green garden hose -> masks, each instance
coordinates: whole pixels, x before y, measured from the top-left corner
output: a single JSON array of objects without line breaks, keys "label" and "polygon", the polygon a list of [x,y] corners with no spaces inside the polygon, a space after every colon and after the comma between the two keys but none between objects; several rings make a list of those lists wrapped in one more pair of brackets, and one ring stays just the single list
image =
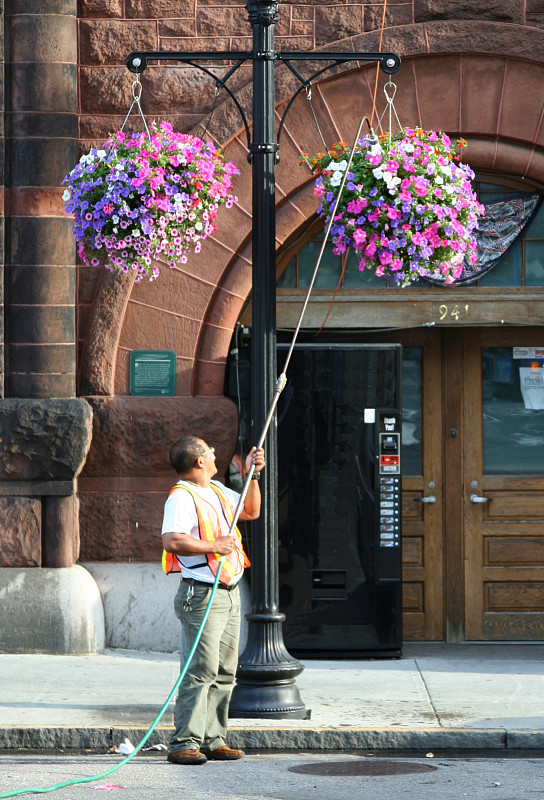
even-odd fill
[{"label": "green garden hose", "polygon": [[148,731],[132,752],[111,768],[99,774],[89,777],[70,780],[47,787],[39,788],[25,788],[0,794],[0,799],[13,797],[27,793],[45,793],[50,792],[73,785],[92,782],[102,779],[110,775],[131,761],[147,742],[163,716],[178,689],[181,682],[185,675],[194,655],[207,619],[216,591],[221,570],[219,567],[212,587],[212,591],[200,625],[186,661],[174,686]]}]

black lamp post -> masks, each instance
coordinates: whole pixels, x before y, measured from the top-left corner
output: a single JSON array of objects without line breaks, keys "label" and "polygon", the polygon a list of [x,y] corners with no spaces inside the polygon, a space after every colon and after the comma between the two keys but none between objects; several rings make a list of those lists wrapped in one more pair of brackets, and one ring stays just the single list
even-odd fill
[{"label": "black lamp post", "polygon": [[[127,57],[127,66],[132,72],[141,73],[150,61],[175,61],[193,65],[208,73],[230,96],[239,110],[246,132],[250,160],[252,164],[252,415],[256,438],[264,429],[276,382],[275,211],[275,166],[278,159],[279,139],[284,120],[294,98],[311,84],[312,80],[332,67],[350,61],[379,61],[383,71],[392,74],[400,68],[400,58],[395,53],[277,52],[274,46],[274,31],[278,16],[278,0],[248,0],[246,6],[253,29],[253,48],[251,52],[134,52]],[[279,613],[276,421],[273,417],[265,442],[267,465],[261,481],[262,507],[260,518],[252,524],[251,610],[248,616],[248,642],[241,657],[230,707],[230,717],[304,718],[306,710],[294,681],[304,668],[285,648],[282,632],[283,614]],[[285,64],[302,84],[285,110],[276,136],[275,127],[274,65],[279,60]],[[253,139],[244,111],[227,85],[228,78],[247,60],[253,61]],[[326,65],[305,80],[293,63],[300,60],[325,61]],[[199,62],[235,61],[234,65],[221,80]]]},{"label": "black lamp post", "polygon": [[[254,60],[253,80],[252,204],[253,226],[252,249],[252,418],[256,435],[263,429],[277,376],[276,357],[275,242],[275,169],[278,146],[275,139],[274,120],[274,31],[277,20],[278,2],[247,2],[250,21],[253,27],[253,53],[260,56]],[[251,612],[247,615],[248,627],[247,645],[241,657],[230,707],[231,717],[279,717],[304,718],[306,710],[294,681],[304,668],[285,648],[282,632],[283,614],[279,612],[278,564],[277,471],[276,418],[274,415],[265,442],[267,465],[261,480],[262,508],[260,517],[252,525],[252,554],[254,566],[251,571]]]}]

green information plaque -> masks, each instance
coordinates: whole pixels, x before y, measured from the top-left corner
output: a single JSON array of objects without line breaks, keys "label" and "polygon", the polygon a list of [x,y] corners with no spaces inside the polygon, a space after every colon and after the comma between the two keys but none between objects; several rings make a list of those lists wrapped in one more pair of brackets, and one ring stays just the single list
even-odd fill
[{"label": "green information plaque", "polygon": [[169,350],[135,350],[130,353],[129,370],[129,391],[132,396],[174,396],[176,389],[176,356],[174,352]]}]

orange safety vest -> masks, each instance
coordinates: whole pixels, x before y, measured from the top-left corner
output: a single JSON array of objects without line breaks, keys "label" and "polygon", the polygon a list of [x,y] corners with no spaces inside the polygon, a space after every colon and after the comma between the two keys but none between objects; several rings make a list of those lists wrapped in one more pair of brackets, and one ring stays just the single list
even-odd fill
[{"label": "orange safety vest", "polygon": [[[175,490],[184,489],[190,493],[196,506],[200,540],[213,541],[222,535],[218,516],[214,507],[186,485],[176,485],[169,491],[169,498]],[[235,548],[233,552],[224,557],[221,567],[220,582],[227,585],[231,582],[233,578],[240,570],[240,561],[242,557],[244,567],[249,567],[250,563],[243,548],[241,535],[239,529],[235,526],[235,530],[239,548]],[[230,527],[234,517],[231,507],[225,495],[219,487],[214,484],[210,483],[210,486],[218,496],[224,515]],[[176,555],[163,550],[162,563],[163,569],[166,574],[182,571]],[[208,566],[215,578],[219,564],[220,554],[206,554]]]}]

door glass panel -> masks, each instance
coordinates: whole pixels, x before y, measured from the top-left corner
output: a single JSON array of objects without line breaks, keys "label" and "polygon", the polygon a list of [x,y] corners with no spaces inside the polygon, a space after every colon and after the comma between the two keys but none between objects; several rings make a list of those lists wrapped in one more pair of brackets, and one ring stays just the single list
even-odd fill
[{"label": "door glass panel", "polygon": [[[544,445],[544,357],[519,358],[523,353],[522,348],[483,348],[482,354],[483,376],[483,412],[484,472],[489,475],[544,474],[544,459],[542,454]],[[537,356],[544,353],[544,346],[536,348]]]},{"label": "door glass panel", "polygon": [[402,387],[403,404],[402,441],[402,470],[404,475],[422,475],[422,467],[422,348],[403,348]]}]

